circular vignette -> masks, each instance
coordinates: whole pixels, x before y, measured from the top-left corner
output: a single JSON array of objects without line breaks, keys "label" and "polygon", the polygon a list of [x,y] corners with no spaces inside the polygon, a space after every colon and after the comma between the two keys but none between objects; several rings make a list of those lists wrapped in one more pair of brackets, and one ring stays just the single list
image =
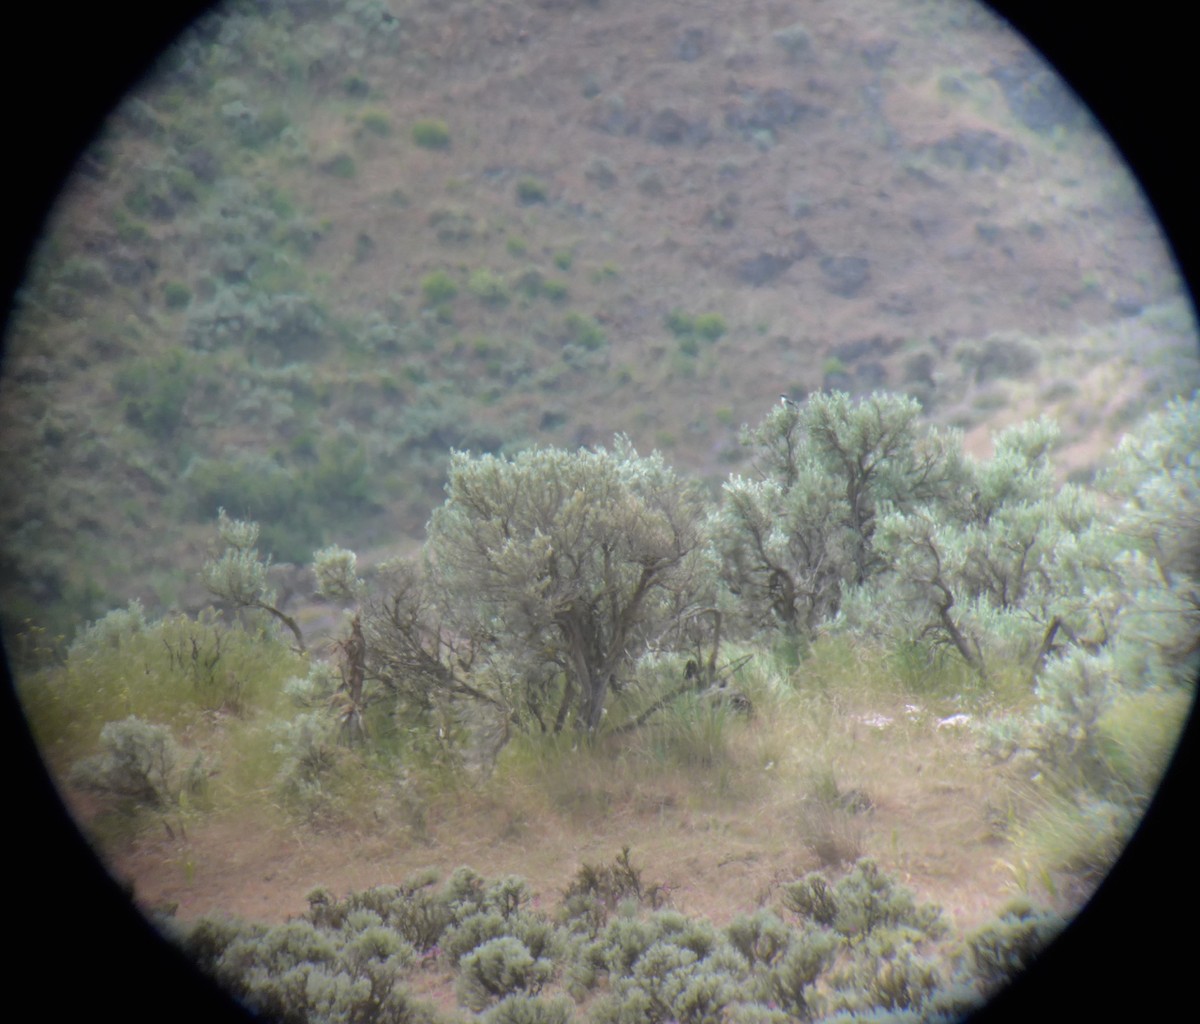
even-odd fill
[{"label": "circular vignette", "polygon": [[[112,1008],[128,1019],[226,1019],[239,1012],[233,1003],[197,979],[172,949],[166,948],[104,871],[58,803],[57,794],[24,727],[11,686],[5,686],[5,753],[19,799],[10,821],[10,881],[18,890],[16,933],[22,937],[16,976],[43,977],[36,1004],[60,1017]],[[1185,988],[1185,949],[1155,931],[1196,914],[1200,904],[1188,879],[1192,866],[1182,826],[1196,779],[1194,711],[1176,756],[1138,832],[1096,895],[1042,960],[977,1015],[980,1020],[1058,1020],[1070,1015],[1117,1017],[1173,1008]],[[25,141],[22,151],[9,155],[10,224],[6,232],[2,284],[6,311],[42,222],[77,156],[111,109],[153,61],[155,55],[208,5],[189,0],[137,10],[79,4],[21,13],[8,37],[2,94],[10,100],[9,138]],[[1101,14],[1090,4],[1045,5],[1017,0],[992,6],[1052,61],[1102,123],[1144,188],[1190,287],[1196,282],[1197,217],[1185,124],[1177,114],[1195,96],[1189,41],[1165,5],[1144,5],[1137,13]],[[70,102],[49,86],[65,81]]]}]

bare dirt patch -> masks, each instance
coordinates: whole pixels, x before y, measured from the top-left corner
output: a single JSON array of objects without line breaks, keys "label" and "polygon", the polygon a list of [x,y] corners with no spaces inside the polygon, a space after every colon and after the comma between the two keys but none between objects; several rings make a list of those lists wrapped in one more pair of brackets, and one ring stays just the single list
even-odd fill
[{"label": "bare dirt patch", "polygon": [[[553,908],[582,863],[607,864],[627,846],[647,883],[662,883],[674,908],[722,923],[768,902],[780,884],[822,867],[836,874],[848,864],[822,863],[822,847],[812,840],[804,809],[811,801],[797,772],[784,764],[769,770],[792,774],[782,781],[764,778],[758,797],[705,798],[700,785],[687,790],[650,776],[632,781],[602,809],[553,810],[532,793],[510,785],[507,793],[487,783],[431,805],[421,834],[385,815],[374,821],[316,828],[288,823],[271,812],[213,814],[168,833],[156,824],[110,854],[111,872],[130,885],[144,908],[170,907],[183,919],[218,912],[265,922],[280,922],[307,910],[306,895],[319,886],[339,895],[402,881],[429,867],[445,878],[463,864],[492,879],[511,874],[527,879],[545,909]],[[952,736],[932,722],[895,721],[885,728],[850,720],[841,725],[854,753],[835,756],[839,775],[869,803],[852,813],[839,811],[841,827],[851,832],[859,855],[872,857],[923,900],[939,904],[960,930],[975,927],[991,917],[1016,893],[1014,877],[1005,866],[1005,842],[996,825],[997,782],[975,764],[967,736]]]}]

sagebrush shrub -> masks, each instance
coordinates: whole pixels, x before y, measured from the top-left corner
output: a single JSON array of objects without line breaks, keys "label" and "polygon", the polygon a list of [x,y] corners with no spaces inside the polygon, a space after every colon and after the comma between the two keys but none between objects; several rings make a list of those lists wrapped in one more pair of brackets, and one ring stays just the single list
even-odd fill
[{"label": "sagebrush shrub", "polygon": [[641,870],[633,865],[629,847],[624,847],[611,864],[603,865],[583,863],[563,893],[565,913],[569,921],[594,934],[607,922],[609,913],[627,899],[654,909],[660,908],[666,899],[666,887],[659,883],[644,883]]},{"label": "sagebrush shrub", "polygon": [[506,997],[482,1015],[481,1020],[484,1024],[568,1024],[572,1017],[572,1002],[565,997],[549,998],[519,994]]},{"label": "sagebrush shrub", "polygon": [[829,965],[838,947],[837,939],[823,931],[809,930],[792,933],[783,952],[770,963],[761,984],[769,1001],[797,1016],[805,1018],[810,1016],[814,988],[819,977]]},{"label": "sagebrush shrub", "polygon": [[[275,926],[253,925],[216,916],[191,922],[166,921],[165,928],[193,962],[266,1020],[294,1022],[370,1022],[374,1024],[433,1024],[438,1018],[431,1008],[414,1000],[399,982],[415,960],[415,949],[387,926],[376,911],[339,905],[322,889],[310,894],[310,916]],[[359,902],[354,896],[346,904]]]},{"label": "sagebrush shrub", "polygon": [[1017,899],[1007,905],[996,920],[970,933],[966,941],[972,972],[991,990],[1008,982],[1024,971],[1061,931],[1065,924],[1064,918],[1055,913],[1036,909],[1027,899]]},{"label": "sagebrush shrub", "polygon": [[458,963],[466,956],[484,943],[508,934],[508,924],[503,916],[495,911],[485,911],[471,914],[447,931],[441,944],[442,951],[452,963]]},{"label": "sagebrush shrub", "polygon": [[141,602],[133,598],[125,608],[112,609],[103,616],[80,630],[68,648],[68,660],[79,664],[120,651],[134,637],[144,632],[148,625]]},{"label": "sagebrush shrub", "polygon": [[300,713],[292,720],[279,724],[275,752],[284,759],[275,779],[276,790],[287,806],[310,821],[317,821],[335,812],[337,807],[336,788],[345,775],[343,768],[351,755],[339,742],[337,721],[326,709]]},{"label": "sagebrush shrub", "polygon": [[869,935],[877,927],[906,927],[934,938],[944,932],[940,909],[931,904],[917,904],[911,892],[882,872],[873,860],[864,858],[844,877],[831,887],[821,874],[812,873],[782,888],[782,900],[785,907],[802,917],[849,937]]},{"label": "sagebrush shrub", "polygon": [[442,119],[421,119],[412,125],[411,136],[415,144],[425,149],[445,149],[450,146],[451,136],[448,125]]},{"label": "sagebrush shrub", "polygon": [[160,810],[176,805],[182,793],[197,794],[203,789],[207,776],[202,756],[187,757],[179,747],[168,728],[131,716],[121,721],[107,723],[100,732],[101,753],[77,762],[72,772],[72,781],[78,786],[113,796],[134,806]]},{"label": "sagebrush shrub", "polygon": [[933,960],[919,952],[914,944],[903,934],[879,931],[872,934],[857,952],[852,967],[834,982],[839,990],[833,1001],[835,1005],[848,1005],[853,1008],[875,1006],[890,1010],[921,1009],[942,984],[942,974]]},{"label": "sagebrush shrub", "polygon": [[382,886],[352,894],[340,901],[322,887],[308,894],[309,909],[306,915],[317,927],[340,929],[353,913],[369,911],[416,950],[423,953],[437,947],[451,919],[450,909],[444,896],[432,890],[432,878],[419,878],[399,886]]},{"label": "sagebrush shrub", "polygon": [[[742,995],[742,985],[746,978],[746,962],[736,953],[723,944],[702,956],[689,946],[679,943],[683,935],[675,934],[654,941],[639,954],[622,975],[613,974],[611,993],[597,1004],[595,1020],[604,1024],[630,1024],[672,1021],[690,1024],[716,1024],[724,1019],[726,1008]],[[668,922],[657,921],[660,928]]]},{"label": "sagebrush shrub", "polygon": [[837,901],[827,880],[821,874],[811,873],[799,880],[785,885],[780,892],[784,907],[800,916],[824,927],[832,927],[837,917],[838,907]]},{"label": "sagebrush shrub", "polygon": [[728,941],[747,961],[752,968],[760,964],[770,966],[784,954],[788,947],[792,931],[781,919],[770,910],[760,909],[750,916],[742,915],[735,918],[725,930]]},{"label": "sagebrush shrub", "polygon": [[450,276],[443,271],[435,271],[424,278],[421,283],[421,290],[424,301],[427,306],[439,306],[448,302],[458,295],[458,286]]},{"label": "sagebrush shrub", "polygon": [[461,1001],[473,1010],[480,1011],[492,1003],[518,992],[536,995],[550,979],[553,973],[553,965],[548,961],[535,958],[520,940],[509,936],[504,936],[487,941],[462,959],[456,989]]}]

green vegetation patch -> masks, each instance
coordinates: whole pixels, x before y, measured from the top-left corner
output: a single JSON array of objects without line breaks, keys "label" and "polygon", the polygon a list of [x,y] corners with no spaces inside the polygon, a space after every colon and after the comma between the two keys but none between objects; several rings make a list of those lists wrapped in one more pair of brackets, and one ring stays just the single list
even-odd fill
[{"label": "green vegetation patch", "polygon": [[415,144],[425,149],[440,150],[448,149],[451,143],[451,135],[449,127],[445,121],[433,118],[420,120],[413,124],[411,131],[411,138]]}]

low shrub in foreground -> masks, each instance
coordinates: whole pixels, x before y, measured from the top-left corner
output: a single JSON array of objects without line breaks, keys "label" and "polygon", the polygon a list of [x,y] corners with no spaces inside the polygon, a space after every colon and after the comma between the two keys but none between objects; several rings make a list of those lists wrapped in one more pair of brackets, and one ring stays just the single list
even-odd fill
[{"label": "low shrub in foreground", "polygon": [[[468,868],[460,868],[440,887],[429,872],[398,886],[383,886],[338,899],[324,889],[312,892],[307,914],[284,925],[264,926],[217,917],[164,925],[194,961],[270,1020],[430,1023],[444,1018],[413,997],[408,987],[419,970],[445,966],[460,1006],[487,1024],[565,1024],[573,1019],[598,1024],[779,1024],[786,1022],[946,1022],[960,1020],[1030,963],[1063,922],[1025,902],[1013,903],[994,921],[950,946],[941,942],[947,931],[938,908],[917,903],[913,895],[867,860],[834,881],[812,874],[782,887],[779,909],[762,908],[723,927],[651,904],[625,850],[610,868],[583,867],[557,916],[535,910],[531,889],[518,877],[490,882]],[[581,892],[598,902],[604,893],[624,895],[603,923],[576,913]]]}]

